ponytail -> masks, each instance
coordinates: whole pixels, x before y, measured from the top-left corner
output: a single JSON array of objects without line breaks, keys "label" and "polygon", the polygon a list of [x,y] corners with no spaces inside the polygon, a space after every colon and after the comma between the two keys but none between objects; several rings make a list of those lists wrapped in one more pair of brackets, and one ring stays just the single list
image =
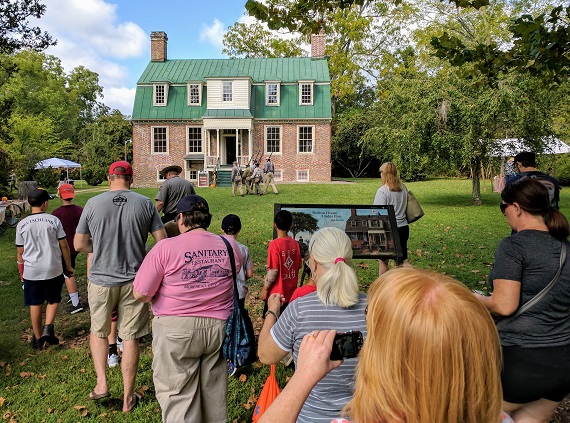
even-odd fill
[{"label": "ponytail", "polygon": [[549,207],[547,212],[544,216],[545,223],[549,230],[550,235],[559,240],[562,241],[566,240],[570,234],[570,226],[565,216],[558,210],[552,207]]}]

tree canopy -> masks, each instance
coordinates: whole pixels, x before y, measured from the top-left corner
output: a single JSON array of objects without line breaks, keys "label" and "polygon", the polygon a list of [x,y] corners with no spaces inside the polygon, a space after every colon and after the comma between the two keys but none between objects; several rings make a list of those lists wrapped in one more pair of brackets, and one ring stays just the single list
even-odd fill
[{"label": "tree canopy", "polygon": [[36,26],[31,26],[28,19],[32,17],[39,19],[46,12],[46,6],[42,4],[39,0],[0,0],[0,54],[10,53],[25,48],[30,48],[39,51],[43,50],[50,46],[57,42],[46,32]]}]

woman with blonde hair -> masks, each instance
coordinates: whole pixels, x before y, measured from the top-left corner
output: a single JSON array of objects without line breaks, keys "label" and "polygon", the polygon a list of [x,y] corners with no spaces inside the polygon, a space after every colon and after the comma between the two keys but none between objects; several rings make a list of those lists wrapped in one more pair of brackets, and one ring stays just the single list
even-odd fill
[{"label": "woman with blonde hair", "polygon": [[[284,298],[279,294],[272,294],[268,299],[268,311],[265,316],[265,321],[259,337],[258,353],[261,362],[268,364],[277,363],[291,351],[296,364],[302,339],[308,334],[318,329],[332,329],[339,332],[360,331],[366,336],[366,324],[365,319],[366,295],[360,292],[355,271],[350,266],[352,255],[351,241],[342,230],[330,227],[321,229],[312,235],[309,245],[309,267],[317,288],[316,292],[310,293],[291,302],[280,317],[280,307]],[[339,415],[340,411],[352,397],[354,386],[354,375],[357,359],[346,359],[343,364],[329,374],[310,391],[297,421],[315,423],[330,423],[331,419]]]},{"label": "woman with blonde hair", "polygon": [[[368,295],[367,320],[368,336],[359,355],[354,396],[342,412],[354,423],[495,423],[513,421],[502,412],[502,390],[500,380],[501,356],[498,335],[493,321],[485,308],[468,289],[452,278],[432,271],[407,268],[399,268],[386,273],[371,285]],[[282,423],[295,421],[291,415],[315,382],[341,362],[329,360],[334,331],[322,330],[305,337],[301,345],[297,371],[281,394],[263,416],[266,422]]]},{"label": "woman with blonde hair", "polygon": [[[400,181],[396,167],[392,162],[384,162],[379,169],[381,179],[383,184],[377,191],[374,200],[374,205],[392,205],[394,209],[400,242],[402,250],[404,264],[407,265],[407,245],[409,237],[409,229],[408,222],[406,218],[407,200],[407,189],[404,184]],[[379,260],[379,271],[380,276],[388,270],[387,264],[383,260]]]}]

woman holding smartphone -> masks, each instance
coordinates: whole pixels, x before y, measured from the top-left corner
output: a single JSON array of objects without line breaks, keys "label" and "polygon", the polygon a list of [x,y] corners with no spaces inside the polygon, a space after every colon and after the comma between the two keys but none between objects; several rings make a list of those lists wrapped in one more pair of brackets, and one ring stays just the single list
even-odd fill
[{"label": "woman holding smartphone", "polygon": [[[301,297],[290,303],[281,316],[279,314],[281,304],[284,299],[281,294],[272,294],[268,299],[268,311],[265,316],[265,321],[259,337],[258,354],[261,362],[268,364],[275,364],[285,357],[291,350],[296,364],[301,343],[304,337],[309,336],[317,329],[333,329],[338,332],[361,331],[364,338],[366,334],[365,310],[366,306],[366,295],[359,292],[356,274],[350,266],[352,255],[351,241],[344,232],[336,228],[323,228],[312,235],[309,245],[309,267],[317,288],[316,292]],[[300,413],[298,421],[312,423],[329,423],[352,398],[354,386],[354,374],[357,362],[357,358],[345,359],[341,366],[332,371],[312,389]],[[353,345],[357,345],[359,337],[343,339],[344,343],[352,341]]]}]

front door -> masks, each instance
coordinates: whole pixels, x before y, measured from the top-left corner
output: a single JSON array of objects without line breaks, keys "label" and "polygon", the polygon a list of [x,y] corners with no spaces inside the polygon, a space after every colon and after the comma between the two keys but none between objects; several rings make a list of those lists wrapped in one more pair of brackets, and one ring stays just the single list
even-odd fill
[{"label": "front door", "polygon": [[226,163],[230,165],[237,159],[236,156],[236,137],[234,136],[225,136],[226,161]]}]

